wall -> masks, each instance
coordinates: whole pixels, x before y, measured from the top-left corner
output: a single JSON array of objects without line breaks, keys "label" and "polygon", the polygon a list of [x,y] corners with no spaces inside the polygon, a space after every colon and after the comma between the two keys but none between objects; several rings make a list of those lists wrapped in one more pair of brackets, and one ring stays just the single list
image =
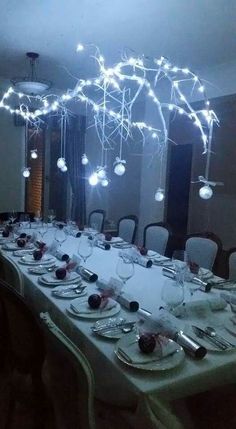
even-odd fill
[{"label": "wall", "polygon": [[[207,201],[201,199],[198,194],[200,184],[191,185],[190,195],[188,232],[191,233],[207,230],[214,232],[221,238],[225,249],[236,246],[236,229],[234,219],[236,211],[236,171],[235,167],[236,151],[235,141],[236,135],[236,100],[231,97],[212,100],[212,106],[218,113],[220,121],[220,128],[215,127],[213,137],[213,153],[211,158],[210,179],[224,182],[224,186],[213,188],[213,197]],[[225,96],[236,92],[236,62],[226,64],[222,64],[212,69],[203,70],[201,74],[207,81],[211,82],[209,89],[210,98]],[[196,180],[197,175],[204,174],[205,166],[205,160],[201,153],[200,145],[194,145],[193,161],[192,168],[192,179]]]},{"label": "wall", "polygon": [[[18,211],[24,211],[24,181],[21,170],[24,163],[24,127],[15,127],[13,121],[13,116],[2,109],[0,109],[0,186],[0,212],[13,210]],[[0,88],[4,87],[4,82],[0,81]]]}]

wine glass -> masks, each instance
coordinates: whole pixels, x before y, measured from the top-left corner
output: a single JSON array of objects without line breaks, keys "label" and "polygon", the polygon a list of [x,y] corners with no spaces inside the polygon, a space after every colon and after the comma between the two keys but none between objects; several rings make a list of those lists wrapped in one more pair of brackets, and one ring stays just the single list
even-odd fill
[{"label": "wine glass", "polygon": [[171,312],[176,307],[183,303],[184,299],[184,289],[183,285],[174,280],[170,279],[167,279],[164,283],[162,290],[161,297],[163,302],[165,302],[167,306],[167,309]]},{"label": "wine glass", "polygon": [[17,213],[14,211],[13,210],[10,214],[9,219],[9,221],[13,224],[17,218]]},{"label": "wine glass", "polygon": [[55,239],[59,244],[59,248],[60,248],[62,244],[66,241],[67,237],[67,235],[63,229],[63,226],[62,228],[60,224],[60,227],[56,230],[54,238],[55,238]]},{"label": "wine glass", "polygon": [[124,287],[126,283],[134,274],[134,264],[131,258],[130,258],[126,256],[121,256],[123,257],[119,257],[116,268],[116,272],[119,277],[122,280]]},{"label": "wine glass", "polygon": [[93,240],[92,240],[86,235],[82,235],[80,238],[78,250],[78,254],[80,255],[84,262],[84,264],[85,264],[88,258],[92,255],[93,249]]},{"label": "wine glass", "polygon": [[50,223],[54,222],[52,221],[56,219],[55,211],[53,209],[49,209],[48,212],[48,218]]},{"label": "wine glass", "polygon": [[44,236],[47,232],[48,228],[48,224],[44,222],[43,221],[40,227],[39,231],[38,231],[42,238],[42,240]]}]

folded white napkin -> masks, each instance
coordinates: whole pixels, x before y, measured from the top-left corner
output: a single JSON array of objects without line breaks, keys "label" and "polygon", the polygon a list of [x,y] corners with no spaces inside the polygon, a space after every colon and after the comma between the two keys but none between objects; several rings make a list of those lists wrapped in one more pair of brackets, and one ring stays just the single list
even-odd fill
[{"label": "folded white napkin", "polygon": [[119,252],[119,256],[123,257],[127,257],[131,259],[133,262],[134,263],[138,264],[144,267],[149,268],[152,266],[152,261],[150,258],[142,256],[138,250],[136,248],[132,247],[132,248],[125,250]]},{"label": "folded white napkin", "polygon": [[213,296],[203,300],[196,300],[189,302],[185,303],[185,305],[181,305],[176,308],[173,310],[173,314],[177,317],[184,317],[187,313],[191,314],[196,315],[199,313],[199,317],[204,314],[209,310],[214,311],[224,310],[227,306],[227,302],[222,297],[218,296]]},{"label": "folded white napkin", "polygon": [[236,304],[236,294],[235,294],[228,292],[222,292],[221,291],[220,296],[226,303],[226,304],[232,302],[234,304]]},{"label": "folded white napkin", "polygon": [[98,289],[103,290],[101,291],[112,290],[115,296],[120,294],[123,287],[123,283],[120,280],[113,277],[109,277],[111,278],[108,280],[102,278],[97,280],[96,283],[96,287],[97,285]]},{"label": "folded white napkin", "polygon": [[139,325],[140,331],[145,332],[156,334],[161,334],[170,338],[173,338],[176,333],[182,328],[182,325],[178,319],[174,316],[164,309],[160,309],[157,313],[151,314],[140,309],[137,313],[140,320]]},{"label": "folded white napkin", "polygon": [[159,360],[172,354],[176,351],[177,347],[176,343],[166,339],[162,339],[162,343],[157,343],[155,348],[153,352],[149,354],[145,354],[139,349],[138,342],[134,341],[129,344],[119,347],[118,350],[123,357],[129,362],[135,364],[144,364],[153,362]]},{"label": "folded white napkin", "polygon": [[89,305],[87,301],[83,301],[81,302],[80,298],[76,298],[71,305],[70,305],[73,311],[80,314],[91,314],[105,312],[114,308],[117,304],[118,303],[111,298],[108,298],[108,301],[105,307],[105,308],[92,309]]}]

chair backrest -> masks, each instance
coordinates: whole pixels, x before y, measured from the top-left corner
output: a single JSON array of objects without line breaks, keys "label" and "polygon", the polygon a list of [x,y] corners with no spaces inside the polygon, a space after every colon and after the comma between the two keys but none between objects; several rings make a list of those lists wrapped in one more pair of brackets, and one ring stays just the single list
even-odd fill
[{"label": "chair backrest", "polygon": [[17,368],[20,372],[29,373],[36,376],[36,371],[38,376],[41,374],[41,370],[44,358],[44,340],[40,328],[34,315],[20,294],[12,287],[2,280],[0,280],[0,297],[2,313],[2,322],[3,326],[1,326],[6,334],[6,353],[13,368]]},{"label": "chair backrest", "polygon": [[144,229],[144,237],[143,244],[147,249],[155,251],[162,255],[166,254],[165,253],[168,240],[169,236],[169,231],[165,227],[161,226],[156,223],[154,223],[147,225]]},{"label": "chair backrest", "polygon": [[125,241],[129,243],[134,243],[135,241],[136,234],[137,230],[138,220],[137,216],[133,215],[128,215],[119,219],[118,224],[118,236],[122,238]]},{"label": "chair backrest", "polygon": [[[78,348],[58,327],[52,320],[48,313],[40,313],[45,335],[45,341],[47,349],[47,360],[49,369],[50,383],[51,388],[55,391],[54,400],[55,415],[57,424],[57,428],[70,429],[95,429],[94,404],[93,406],[94,396],[94,379],[92,370],[88,361],[82,352]],[[67,373],[67,369],[72,371]]]},{"label": "chair backrest", "polygon": [[1,272],[2,279],[17,291],[23,296],[24,294],[24,283],[22,274],[17,265],[12,260],[8,259],[8,257],[4,255],[4,256],[0,254]]},{"label": "chair backrest", "polygon": [[218,246],[216,242],[210,239],[201,237],[190,237],[186,242],[185,248],[188,260],[197,263],[200,267],[212,270],[213,264],[214,264],[218,249]]},{"label": "chair backrest", "polygon": [[229,274],[229,279],[232,280],[236,281],[236,248],[231,248],[228,252],[228,256]]},{"label": "chair backrest", "polygon": [[106,213],[104,210],[97,209],[89,213],[88,223],[89,227],[91,227],[95,229],[99,232],[102,232],[104,228],[104,225]]}]

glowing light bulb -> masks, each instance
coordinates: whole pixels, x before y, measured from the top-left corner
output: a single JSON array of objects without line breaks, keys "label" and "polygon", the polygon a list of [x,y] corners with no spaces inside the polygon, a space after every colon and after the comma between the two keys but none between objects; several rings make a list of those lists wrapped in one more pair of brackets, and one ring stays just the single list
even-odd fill
[{"label": "glowing light bulb", "polygon": [[159,202],[163,201],[165,197],[164,190],[160,188],[158,188],[155,194],[155,200]]},{"label": "glowing light bulb", "polygon": [[96,186],[98,183],[98,177],[96,172],[95,172],[89,177],[88,181],[89,179],[89,184],[92,186]]},{"label": "glowing light bulb", "polygon": [[38,158],[37,149],[33,149],[35,150],[31,150],[31,159],[37,159]]},{"label": "glowing light bulb", "polygon": [[87,165],[89,161],[86,154],[83,154],[81,159],[81,163],[84,165]]},{"label": "glowing light bulb", "polygon": [[199,195],[201,198],[206,200],[211,198],[213,194],[212,188],[208,185],[205,185],[199,189]]},{"label": "glowing light bulb", "polygon": [[119,176],[122,176],[125,172],[126,168],[125,170],[125,167],[123,163],[117,163],[114,168],[114,173]]},{"label": "glowing light bulb", "polygon": [[30,168],[26,167],[24,168],[22,173],[24,178],[28,178],[30,175]]},{"label": "glowing light bulb", "polygon": [[84,49],[84,47],[80,42],[77,46],[77,52],[85,50]]},{"label": "glowing light bulb", "polygon": [[61,172],[64,172],[62,173],[67,172],[68,168],[67,169],[67,165],[65,165],[61,168]]},{"label": "glowing light bulb", "polygon": [[109,182],[107,178],[104,178],[101,182],[101,184],[103,187],[107,187],[109,183]]},{"label": "glowing light bulb", "polygon": [[106,177],[106,173],[105,169],[101,167],[101,169],[100,167],[97,173],[98,178],[101,179],[105,179]]},{"label": "glowing light bulb", "polygon": [[59,159],[58,157],[57,163],[57,167],[61,169],[65,166],[66,162],[65,164],[65,159],[61,157]]}]

